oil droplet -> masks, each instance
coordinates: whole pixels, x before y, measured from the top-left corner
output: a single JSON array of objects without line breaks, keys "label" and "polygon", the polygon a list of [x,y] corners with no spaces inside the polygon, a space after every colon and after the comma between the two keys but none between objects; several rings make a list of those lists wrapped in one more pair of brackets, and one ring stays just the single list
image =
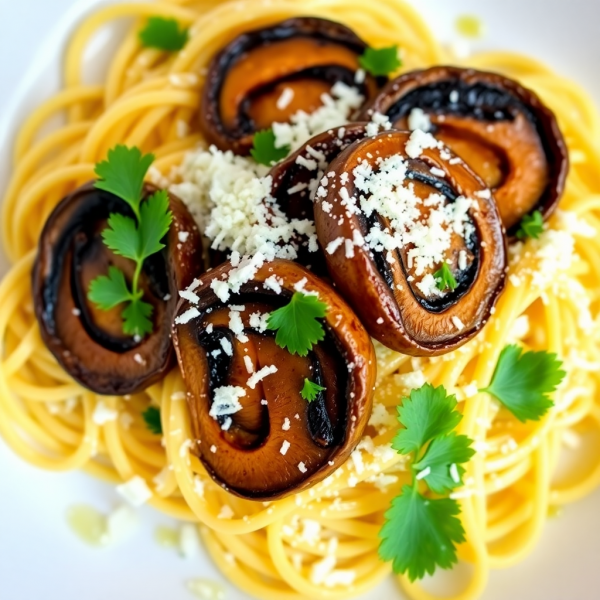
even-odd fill
[{"label": "oil droplet", "polygon": [[169,549],[178,547],[179,543],[179,533],[175,530],[164,526],[160,526],[156,528],[154,538],[157,543],[161,546]]},{"label": "oil droplet", "polygon": [[207,579],[194,579],[187,581],[187,589],[198,598],[202,600],[224,600],[225,596],[225,590],[221,584]]},{"label": "oil droplet", "polygon": [[101,513],[92,507],[85,505],[76,505],[69,508],[67,512],[67,521],[70,527],[79,538],[90,545],[97,546],[103,546],[108,542],[106,517]]},{"label": "oil droplet", "polygon": [[563,506],[557,505],[549,505],[547,511],[547,517],[550,519],[558,519],[562,517],[564,510]]},{"label": "oil droplet", "polygon": [[472,15],[462,15],[457,18],[455,25],[458,33],[465,37],[475,39],[480,38],[484,35],[485,29],[484,25],[480,18]]}]

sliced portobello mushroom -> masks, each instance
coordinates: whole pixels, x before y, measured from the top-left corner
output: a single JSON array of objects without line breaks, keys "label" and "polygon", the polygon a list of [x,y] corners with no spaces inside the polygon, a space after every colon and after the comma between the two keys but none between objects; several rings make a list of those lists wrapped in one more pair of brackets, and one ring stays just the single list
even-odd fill
[{"label": "sliced portobello mushroom", "polygon": [[504,232],[491,192],[469,168],[431,135],[419,131],[414,133],[391,131],[352,144],[329,165],[327,180],[317,193],[315,204],[315,220],[318,238],[325,252],[329,273],[340,293],[353,307],[372,336],[391,349],[414,356],[432,356],[446,353],[459,347],[475,335],[485,324],[504,285],[507,262]]},{"label": "sliced portobello mushroom", "polygon": [[[371,340],[355,314],[330,286],[299,265],[290,261],[276,260],[265,265],[224,302],[215,294],[214,287],[232,275],[233,267],[229,262],[205,275],[191,297],[180,303],[173,330],[173,337],[179,363],[187,389],[187,398],[195,442],[192,447],[214,480],[237,496],[256,500],[280,498],[307,488],[324,479],[344,462],[360,440],[370,415],[376,366]],[[325,337],[303,358],[277,345],[274,332],[266,329],[268,314],[289,303],[298,285],[307,293],[315,293],[329,307],[323,322]],[[300,395],[306,379],[324,388],[310,403]]]},{"label": "sliced portobello mushroom", "polygon": [[505,227],[511,237],[515,235],[524,216],[538,209],[546,220],[554,211],[562,195],[568,170],[568,154],[565,142],[553,113],[535,93],[513,80],[494,73],[451,67],[435,67],[407,73],[388,84],[377,98],[363,111],[362,118],[377,112],[387,115],[397,129],[409,129],[411,113],[418,127],[419,111],[423,111],[431,123],[431,132],[467,162],[493,192]]},{"label": "sliced portobello mushroom", "polygon": [[289,19],[271,26],[241,34],[214,57],[208,69],[200,111],[201,127],[207,139],[223,150],[232,150],[238,154],[248,154],[252,146],[253,133],[270,128],[273,122],[288,122],[291,116],[299,110],[311,113],[322,105],[322,94],[330,92],[335,83],[340,82],[357,88],[367,101],[373,99],[387,78],[377,78],[367,75],[362,83],[355,83],[355,72],[360,68],[358,60],[368,46],[350,28],[335,22],[313,17],[301,17]]},{"label": "sliced portobello mushroom", "polygon": [[[170,328],[178,300],[178,290],[191,284],[197,264],[201,264],[202,246],[197,226],[181,200],[169,194],[170,209],[173,215],[172,225],[164,240],[166,248],[145,260],[140,279],[140,286],[144,293],[143,300],[153,306],[152,320],[154,325],[153,332],[142,339],[123,334],[122,305],[108,311],[101,310],[87,298],[91,280],[101,275],[106,275],[110,266],[119,267],[129,281],[133,275],[134,263],[113,253],[104,243],[100,233],[106,228],[109,215],[116,212],[133,218],[133,213],[127,204],[115,195],[96,189],[91,182],[83,186],[62,200],[48,218],[40,238],[38,252],[32,275],[32,287],[36,315],[45,344],[65,370],[78,382],[98,394],[123,395],[141,391],[162,378],[174,363]],[[157,190],[147,184],[144,191],[145,198]]]},{"label": "sliced portobello mushroom", "polygon": [[[272,188],[271,195],[278,207],[289,219],[314,221],[313,203],[319,184],[332,160],[353,142],[367,137],[367,123],[351,123],[344,126],[327,131],[312,138],[298,150],[272,168],[269,174],[272,179]],[[320,275],[327,273],[324,257],[316,241],[308,235],[299,235],[292,241],[298,252],[297,261]]]}]

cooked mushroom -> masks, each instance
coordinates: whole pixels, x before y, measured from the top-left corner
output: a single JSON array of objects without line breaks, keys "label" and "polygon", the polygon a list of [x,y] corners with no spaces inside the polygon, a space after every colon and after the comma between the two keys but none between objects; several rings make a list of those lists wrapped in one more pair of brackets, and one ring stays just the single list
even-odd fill
[{"label": "cooked mushroom", "polygon": [[[48,218],[40,239],[32,280],[35,309],[42,337],[48,348],[67,372],[80,383],[98,394],[123,395],[140,391],[162,378],[174,362],[170,328],[178,300],[178,290],[190,284],[197,264],[201,264],[202,248],[197,226],[181,201],[173,195],[169,198],[173,221],[165,242],[167,248],[145,260],[140,282],[145,301],[153,305],[153,332],[141,340],[124,334],[120,307],[107,311],[100,310],[87,298],[91,281],[100,275],[106,275],[111,264],[117,267],[130,279],[133,275],[133,262],[112,253],[104,243],[101,236],[110,213],[132,214],[126,203],[112,194],[94,188],[92,184],[87,184],[63,199]],[[149,196],[154,190],[147,186],[144,195]]]},{"label": "cooked mushroom", "polygon": [[[301,220],[305,219],[314,220],[313,201],[320,181],[328,164],[341,152],[352,143],[366,136],[366,123],[352,123],[326,132],[314,137],[286,159],[275,165],[270,172],[272,179],[272,188],[271,195],[276,201],[277,205],[288,218]],[[323,255],[317,244],[311,241],[309,236],[305,235],[294,241],[299,253],[296,261],[308,267],[316,273],[323,274],[327,272]]]},{"label": "cooked mushroom", "polygon": [[460,346],[476,334],[487,320],[504,283],[506,263],[506,252],[502,225],[491,193],[466,165],[430,135],[419,131],[412,133],[392,131],[354,143],[329,165],[327,180],[317,193],[315,205],[315,223],[320,244],[324,247],[330,275],[342,295],[353,307],[372,336],[390,348],[411,355],[428,356],[446,353]]},{"label": "cooked mushroom", "polygon": [[[193,292],[197,296],[179,304],[173,335],[179,364],[185,381],[195,443],[193,447],[212,477],[231,492],[251,500],[279,498],[306,488],[325,478],[346,459],[360,440],[370,415],[376,370],[373,345],[357,317],[331,287],[299,265],[290,261],[276,260],[265,265],[224,304],[212,289],[236,274],[230,262],[210,272]],[[298,288],[307,294],[315,293],[328,307],[323,322],[325,337],[313,347],[304,358],[277,345],[274,332],[266,329],[267,315],[288,303]],[[323,388],[310,403],[300,395],[306,379]]]},{"label": "cooked mushroom", "polygon": [[389,83],[371,105],[364,109],[363,118],[375,111],[388,116],[396,128],[409,129],[411,117],[416,121],[424,113],[431,124],[432,133],[466,161],[493,191],[504,225],[511,236],[515,234],[523,217],[538,209],[545,219],[552,214],[562,194],[568,169],[568,156],[566,146],[554,115],[541,101],[535,93],[512,80],[494,73],[449,67],[436,67],[407,73]]},{"label": "cooked mushroom", "polygon": [[366,100],[372,99],[386,80],[367,75],[363,83],[355,83],[356,72],[359,68],[358,59],[368,46],[352,30],[338,23],[313,17],[298,17],[261,29],[241,34],[215,56],[209,67],[203,94],[201,110],[201,125],[207,139],[223,150],[230,149],[239,154],[247,154],[252,146],[252,136],[257,131],[270,128],[273,122],[288,122],[291,116],[299,110],[311,113],[322,105],[322,95],[329,92],[338,81],[357,88]]}]

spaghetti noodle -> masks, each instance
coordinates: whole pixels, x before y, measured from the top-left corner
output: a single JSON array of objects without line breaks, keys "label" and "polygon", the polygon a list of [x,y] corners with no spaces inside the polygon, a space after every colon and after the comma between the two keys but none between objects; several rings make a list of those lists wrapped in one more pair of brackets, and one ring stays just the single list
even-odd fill
[{"label": "spaghetti noodle", "polygon": [[[361,595],[391,573],[391,567],[377,558],[378,532],[388,504],[410,476],[390,443],[396,431],[395,407],[417,379],[439,385],[456,394],[464,416],[460,430],[475,440],[478,452],[468,466],[466,485],[458,491],[467,542],[459,547],[459,558],[474,567],[455,600],[477,598],[484,590],[490,569],[509,566],[523,559],[537,542],[550,508],[578,500],[600,483],[600,196],[600,116],[587,95],[575,85],[532,59],[507,53],[485,53],[461,61],[449,56],[414,10],[399,0],[305,0],[301,13],[341,21],[375,47],[397,44],[403,49],[404,70],[451,62],[502,73],[535,90],[556,114],[569,147],[572,165],[561,206],[543,237],[513,246],[508,285],[483,333],[462,348],[440,358],[414,359],[377,346],[378,380],[371,424],[378,433],[359,444],[363,464],[349,461],[325,481],[304,492],[268,504],[233,497],[211,481],[199,461],[184,451],[191,432],[180,373],[175,369],[160,383],[132,397],[100,397],[79,386],[61,369],[42,342],[32,307],[30,275],[39,234],[48,215],[64,195],[94,177],[94,164],[119,142],[156,154],[155,168],[166,176],[201,142],[197,114],[205,69],[214,54],[240,32],[299,14],[295,0],[222,2],[210,0],[173,0],[154,3],[126,3],[102,8],[87,18],[76,31],[65,54],[65,88],[35,111],[21,128],[14,148],[14,171],[2,205],[2,238],[13,267],[0,286],[0,337],[3,349],[0,371],[0,434],[17,454],[38,467],[60,471],[80,468],[114,483],[141,477],[154,489],[151,505],[177,518],[196,521],[210,554],[229,580],[261,599],[338,599]],[[476,389],[488,384],[503,345],[517,339],[527,348],[546,349],[561,356],[569,376],[556,394],[554,407],[540,422],[521,423]],[[125,16],[138,20],[115,52],[103,86],[83,84],[84,48],[99,28]],[[182,52],[171,55],[138,46],[140,21],[152,15],[173,17],[191,29],[190,41]],[[149,404],[161,407],[164,443],[146,429],[141,414]],[[337,573],[352,573],[326,585],[313,575],[329,555]],[[436,598],[424,586],[400,576],[399,583],[411,599]],[[99,401],[120,416],[99,426],[92,417]],[[40,138],[41,127],[56,114],[65,118],[63,126]],[[575,455],[568,468],[555,473],[564,455]],[[223,518],[223,506],[231,508],[232,518]]]}]

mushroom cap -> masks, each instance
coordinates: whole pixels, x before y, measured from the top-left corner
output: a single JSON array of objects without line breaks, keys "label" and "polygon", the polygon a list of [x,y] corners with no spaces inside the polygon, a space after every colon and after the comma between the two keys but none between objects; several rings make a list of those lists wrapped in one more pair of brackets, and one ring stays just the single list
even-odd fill
[{"label": "mushroom cap", "polygon": [[[370,416],[376,371],[374,350],[369,336],[354,313],[329,285],[296,263],[278,259],[266,264],[224,304],[215,294],[210,284],[228,277],[234,268],[228,262],[202,277],[202,282],[194,291],[197,302],[183,300],[172,333],[179,363],[187,389],[187,398],[195,442],[192,447],[214,480],[236,495],[256,500],[280,498],[307,488],[324,479],[344,462],[360,440]],[[328,308],[323,324],[326,334],[324,338],[304,358],[276,345],[274,333],[256,325],[264,315],[288,302],[300,283],[306,294],[316,293]],[[218,414],[217,395],[231,395],[234,390],[242,407],[230,414]],[[308,402],[299,395],[306,378],[327,388],[314,401]],[[262,369],[274,367],[278,372],[261,377],[251,385],[252,377]],[[197,316],[189,319],[185,315],[191,309],[197,309]],[[273,291],[273,280],[282,287],[279,295]],[[234,321],[238,323],[235,335],[230,328]]]},{"label": "mushroom cap", "polygon": [[[389,131],[353,144],[338,156],[327,168],[331,175],[323,193],[318,193],[315,205],[315,223],[320,244],[326,249],[325,254],[330,275],[340,293],[354,308],[370,335],[391,349],[415,356],[434,356],[452,351],[471,339],[485,324],[504,285],[507,262],[504,232],[492,194],[466,164],[444,147],[422,149],[418,158],[409,158],[406,147],[412,136],[411,132]],[[472,203],[466,214],[473,233],[465,240],[453,234],[450,247],[443,258],[451,263],[451,270],[455,272],[458,286],[448,294],[427,296],[418,285],[425,283],[424,276],[433,277],[433,268],[421,273],[410,264],[412,244],[390,252],[384,256],[366,243],[375,226],[379,231],[392,228],[389,221],[381,220],[377,210],[379,199],[370,204],[376,207],[369,218],[361,208],[360,196],[369,196],[357,188],[357,167],[368,165],[377,173],[379,159],[400,156],[406,169],[406,179],[397,185],[419,195],[416,206],[422,211],[428,211],[426,198],[442,196],[446,205],[467,197]],[[429,223],[432,213],[422,212],[419,217],[421,223]]]},{"label": "mushroom cap", "polygon": [[[95,188],[90,182],[79,188],[61,201],[50,215],[40,236],[38,252],[32,274],[32,283],[35,311],[43,341],[62,367],[78,382],[98,394],[123,395],[141,391],[162,378],[174,364],[170,327],[177,303],[177,290],[191,283],[196,264],[201,264],[202,246],[197,226],[182,202],[175,196],[169,194],[169,204],[174,219],[165,240],[166,248],[146,260],[140,280],[145,300],[152,304],[154,331],[139,341],[124,334],[122,328],[121,306],[105,312],[93,305],[87,297],[90,282],[98,276],[107,274],[110,265],[118,266],[129,279],[133,274],[133,262],[114,254],[103,242],[101,233],[111,212],[133,216],[127,204],[115,195]],[[156,190],[152,186],[145,186],[146,197]]]},{"label": "mushroom cap", "polygon": [[[355,72],[360,68],[358,60],[368,45],[347,27],[329,20],[312,17],[297,17],[266,27],[241,34],[233,40],[214,57],[209,67],[204,89],[200,114],[201,127],[207,139],[222,150],[232,150],[238,154],[248,154],[252,146],[253,133],[270,128],[273,122],[288,122],[291,116],[300,110],[310,114],[322,105],[321,97],[339,82],[359,88],[366,100],[372,99],[388,78],[377,78],[367,75],[363,83],[355,84]],[[282,102],[284,92],[290,96]]]},{"label": "mushroom cap", "polygon": [[568,154],[566,145],[554,114],[535,93],[513,80],[495,73],[445,66],[438,66],[427,69],[408,72],[389,82],[373,102],[365,106],[359,118],[366,119],[370,113],[379,112],[388,116],[397,129],[407,129],[411,111],[416,108],[423,111],[428,117],[434,130],[434,135],[465,160],[475,173],[479,175],[493,192],[505,227],[513,239],[523,216],[538,209],[545,220],[553,213],[562,195],[568,171]]}]

